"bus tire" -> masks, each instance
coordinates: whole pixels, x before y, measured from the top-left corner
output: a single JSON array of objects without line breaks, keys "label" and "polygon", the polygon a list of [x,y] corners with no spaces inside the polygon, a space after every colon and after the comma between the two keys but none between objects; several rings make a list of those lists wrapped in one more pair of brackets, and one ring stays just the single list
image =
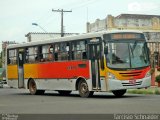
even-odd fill
[{"label": "bus tire", "polygon": [[69,95],[70,95],[70,94],[72,91],[58,90],[58,92],[59,94],[64,96]]},{"label": "bus tire", "polygon": [[80,80],[78,84],[78,87],[79,95],[84,98],[91,97],[93,95],[94,91],[89,91],[87,83],[85,80]]},{"label": "bus tire", "polygon": [[117,97],[121,97],[126,93],[126,89],[122,90],[115,90],[111,92]]},{"label": "bus tire", "polygon": [[36,95],[43,95],[45,92],[45,90],[37,90]]},{"label": "bus tire", "polygon": [[45,90],[37,90],[37,87],[35,82],[32,78],[30,81],[29,79],[29,90],[31,95],[40,95],[44,94]]}]

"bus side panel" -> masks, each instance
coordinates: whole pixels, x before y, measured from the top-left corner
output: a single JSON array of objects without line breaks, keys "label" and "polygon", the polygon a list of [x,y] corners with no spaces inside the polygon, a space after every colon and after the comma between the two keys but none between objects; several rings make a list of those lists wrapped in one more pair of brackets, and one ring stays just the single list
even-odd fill
[{"label": "bus side panel", "polygon": [[7,68],[7,74],[8,84],[9,86],[14,88],[18,88],[18,66],[16,65],[8,65]]},{"label": "bus side panel", "polygon": [[31,78],[38,78],[38,73],[39,69],[38,68],[38,64],[24,64],[24,78],[28,78],[26,79]]},{"label": "bus side panel", "polygon": [[66,62],[51,62],[47,63],[33,64],[25,64],[24,67],[24,77],[26,78],[43,79],[74,79],[79,77],[80,76],[85,78],[88,79],[90,78],[89,63],[89,61],[68,61]]},{"label": "bus side panel", "polygon": [[18,66],[16,65],[9,65],[8,67],[7,65],[7,70],[8,80],[13,79],[17,79],[18,81]]}]

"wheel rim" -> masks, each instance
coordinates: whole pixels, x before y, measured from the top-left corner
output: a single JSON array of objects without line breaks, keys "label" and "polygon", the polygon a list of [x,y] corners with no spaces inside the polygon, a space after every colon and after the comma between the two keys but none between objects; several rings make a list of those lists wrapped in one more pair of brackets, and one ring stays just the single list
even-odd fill
[{"label": "wheel rim", "polygon": [[84,94],[84,95],[88,93],[88,85],[86,83],[82,83],[81,86],[81,93]]},{"label": "wheel rim", "polygon": [[32,81],[30,84],[30,89],[31,93],[35,93],[36,89],[36,85],[35,82]]}]

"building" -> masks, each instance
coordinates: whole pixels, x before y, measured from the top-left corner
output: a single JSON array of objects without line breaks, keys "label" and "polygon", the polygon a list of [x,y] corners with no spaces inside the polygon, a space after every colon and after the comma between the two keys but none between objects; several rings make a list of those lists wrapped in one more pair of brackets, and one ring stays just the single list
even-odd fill
[{"label": "building", "polygon": [[[60,37],[61,37],[61,33],[45,33],[33,32],[30,32],[24,36],[27,37],[27,42],[36,41],[46,40],[55,38]],[[73,35],[77,35],[80,33],[64,33],[64,37],[67,36]]]},{"label": "building", "polygon": [[90,32],[104,30],[121,29],[119,30],[124,29],[130,29],[134,30],[135,29],[139,29],[145,31],[151,30],[152,31],[160,31],[160,16],[156,15],[149,15],[133,14],[121,14],[115,17],[111,15],[109,15],[104,19],[102,20],[98,19],[93,23],[89,23],[88,21],[87,26],[87,32]]},{"label": "building", "polygon": [[121,30],[125,29],[134,30],[140,30],[146,33],[149,39],[149,41],[160,41],[160,16],[156,15],[150,15],[132,14],[121,14],[115,17],[111,15],[109,15],[104,19],[102,20],[98,19],[93,23],[87,23],[87,32],[93,32],[107,30]]},{"label": "building", "polygon": [[148,39],[148,45],[150,49],[152,55],[155,52],[159,52],[160,54],[160,15],[151,15],[133,14],[121,14],[115,17],[111,15],[108,15],[105,19],[99,20],[101,19],[97,19],[94,23],[87,23],[87,32],[94,32],[106,30],[121,30],[125,29],[132,30],[138,30],[143,31]]}]

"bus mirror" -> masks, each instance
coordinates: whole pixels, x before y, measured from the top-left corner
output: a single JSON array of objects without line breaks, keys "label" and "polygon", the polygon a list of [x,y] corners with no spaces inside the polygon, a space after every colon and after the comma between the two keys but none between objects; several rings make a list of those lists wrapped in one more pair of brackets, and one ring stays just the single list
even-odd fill
[{"label": "bus mirror", "polygon": [[108,54],[108,46],[105,46],[104,49],[104,54]]},{"label": "bus mirror", "polygon": [[100,61],[101,69],[104,70],[104,56],[102,56]]}]

